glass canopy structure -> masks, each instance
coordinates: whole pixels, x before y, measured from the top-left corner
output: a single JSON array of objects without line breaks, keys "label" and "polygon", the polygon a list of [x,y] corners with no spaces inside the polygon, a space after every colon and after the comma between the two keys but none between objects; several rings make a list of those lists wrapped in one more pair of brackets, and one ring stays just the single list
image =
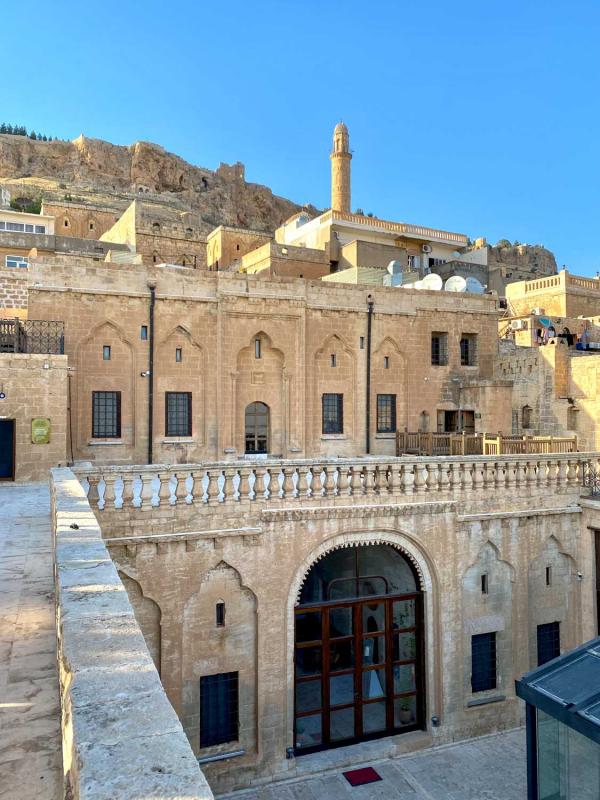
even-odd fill
[{"label": "glass canopy structure", "polygon": [[516,692],[527,704],[527,736],[528,800],[598,800],[600,796],[600,637],[535,669],[516,682]]}]

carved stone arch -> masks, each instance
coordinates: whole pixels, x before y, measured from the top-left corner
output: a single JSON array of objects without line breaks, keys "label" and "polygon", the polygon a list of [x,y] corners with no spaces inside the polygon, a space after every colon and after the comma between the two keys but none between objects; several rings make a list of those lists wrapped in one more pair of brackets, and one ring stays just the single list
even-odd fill
[{"label": "carved stone arch", "polygon": [[339,344],[344,352],[351,358],[354,363],[355,359],[355,352],[348,344],[344,338],[338,334],[334,333],[329,335],[323,342],[321,346],[315,351],[315,360],[331,349],[330,343],[334,342]]},{"label": "carved stone arch", "polygon": [[191,345],[204,353],[204,348],[200,341],[197,339],[185,325],[179,324],[171,329],[161,341],[159,345],[164,345],[177,334],[185,336],[189,341]]},{"label": "carved stone arch", "polygon": [[538,559],[543,557],[548,550],[555,548],[557,552],[564,556],[576,567],[577,562],[576,559],[567,549],[556,534],[550,533],[543,542],[541,546],[533,557],[532,559],[532,563]]},{"label": "carved stone arch", "polygon": [[128,595],[135,617],[157,670],[161,674],[161,634],[162,612],[159,604],[147,594],[145,594],[139,581],[129,575],[126,571],[119,569],[118,574]]},{"label": "carved stone arch", "polygon": [[407,358],[397,342],[393,337],[389,336],[385,336],[372,353],[377,354],[387,349],[391,349],[393,351],[402,358],[403,362]]},{"label": "carved stone arch", "polygon": [[251,336],[247,345],[239,349],[236,358],[236,366],[240,368],[240,363],[247,353],[251,355],[255,352],[255,343],[258,338],[261,342],[261,353],[269,351],[279,360],[281,369],[285,369],[286,364],[285,353],[279,348],[274,346],[272,338],[262,328]]},{"label": "carved stone arch", "polygon": [[[88,442],[92,434],[92,395],[94,391],[117,391],[121,393],[121,439],[130,446],[135,446],[136,437],[135,432],[136,382],[135,378],[136,368],[135,349],[132,342],[126,335],[121,325],[109,318],[104,318],[91,328],[75,347],[75,360],[76,370],[73,391],[74,425],[73,442],[79,457],[85,454],[89,458]],[[113,343],[109,361],[103,361],[103,345],[109,344]]]},{"label": "carved stone arch", "polygon": [[489,539],[483,542],[479,549],[477,556],[464,571],[463,577],[471,570],[475,567],[482,564],[486,560],[485,557],[488,554],[492,555],[495,561],[507,568],[509,573],[511,582],[515,582],[515,568],[511,563],[502,558],[500,551],[497,545]]},{"label": "carved stone arch", "polygon": [[320,543],[308,553],[296,570],[289,586],[286,620],[287,742],[288,747],[293,745],[294,707],[294,610],[298,602],[303,585],[312,566],[329,553],[343,547],[376,544],[386,544],[392,546],[410,561],[417,574],[424,597],[425,690],[426,709],[442,708],[442,687],[440,649],[442,640],[439,595],[439,579],[434,562],[423,546],[411,532],[394,528],[379,528],[375,531],[355,530],[333,536]]},{"label": "carved stone arch", "polygon": [[[239,696],[243,699],[239,711],[239,741],[242,748],[251,753],[257,746],[257,653],[258,631],[257,600],[255,593],[244,584],[240,571],[222,559],[202,574],[194,592],[187,597],[181,614],[181,671],[182,687],[181,720],[195,752],[200,752],[198,708],[202,714],[200,688],[201,680],[204,676],[222,673],[238,673]],[[216,605],[224,601],[226,609],[224,625],[217,625]]]}]

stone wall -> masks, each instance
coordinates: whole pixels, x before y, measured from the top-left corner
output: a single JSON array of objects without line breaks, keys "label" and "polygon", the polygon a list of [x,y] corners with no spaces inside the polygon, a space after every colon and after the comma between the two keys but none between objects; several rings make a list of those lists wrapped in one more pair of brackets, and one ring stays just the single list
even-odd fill
[{"label": "stone wall", "polygon": [[161,800],[184,797],[190,800],[211,800],[213,796],[184,735],[181,724],[167,699],[124,588],[102,540],[100,530],[79,483],[69,469],[53,469],[52,474],[52,520],[54,543],[56,610],[65,796],[73,800],[138,800],[143,797]]},{"label": "stone wall", "polygon": [[19,317],[23,318],[27,316],[28,296],[27,290],[28,276],[28,268],[7,268],[4,264],[4,259],[0,248],[0,318],[6,318]]},{"label": "stone wall", "polygon": [[[149,325],[149,279],[156,280],[156,312],[154,458],[160,462],[182,462],[243,456],[245,449],[245,409],[251,402],[266,402],[270,409],[270,452],[290,458],[298,454],[352,455],[366,451],[366,369],[367,295],[372,294],[375,310],[372,329],[371,435],[372,453],[394,453],[394,436],[376,431],[377,393],[396,394],[396,427],[417,430],[424,410],[435,421],[438,408],[458,408],[460,384],[490,378],[497,347],[497,311],[494,297],[328,284],[301,280],[159,268],[110,265],[71,267],[36,263],[29,298],[31,319],[54,319],[58,308],[65,325],[65,347],[74,367],[72,414],[74,458],[107,463],[144,463],[147,451],[148,380],[140,374],[148,369],[148,339],[141,339],[141,326]],[[91,440],[91,391],[108,389],[121,392],[122,437],[108,442]],[[166,437],[163,393],[172,390],[193,392],[192,436]],[[508,408],[472,387],[470,400],[485,417],[488,430],[507,430]],[[322,431],[322,394],[342,393],[344,409],[343,431],[334,435]],[[431,331],[447,331],[449,362],[446,366],[431,366]],[[477,357],[474,366],[461,366],[460,345],[462,333],[477,336]],[[102,359],[104,345],[111,346],[111,360]],[[260,359],[255,356],[256,339],[261,343]],[[176,349],[183,351],[180,363],[175,361]]]},{"label": "stone wall", "polygon": [[[46,479],[50,468],[66,462],[67,454],[67,357],[59,355],[42,355],[2,353],[0,357],[0,390],[6,397],[0,400],[0,418],[16,420],[15,463],[15,480],[22,481]],[[37,444],[32,442],[32,419],[38,417],[49,419],[51,428],[49,444]]]},{"label": "stone wall", "polygon": [[[301,587],[312,564],[337,547],[386,543],[401,551],[415,567],[424,599],[424,729],[382,742],[382,752],[398,753],[516,726],[523,723],[523,707],[514,694],[514,680],[537,664],[537,625],[559,621],[563,652],[592,637],[595,627],[591,518],[583,521],[579,502],[582,463],[596,455],[455,458],[291,461],[247,461],[235,467],[227,464],[78,471],[91,484],[89,497],[111,554],[120,571],[138,584],[131,599],[137,611],[141,598],[150,598],[160,610],[161,678],[196,753],[202,758],[244,750],[234,758],[204,766],[214,791],[225,791],[301,770],[302,758],[286,760],[286,748],[294,745],[294,611]],[[238,740],[200,749],[198,684],[201,676],[231,671],[240,673],[240,731]],[[470,685],[472,635],[496,631],[498,648],[496,689],[473,693]],[[225,602],[225,626],[215,625],[215,603]],[[122,508],[116,479],[125,478]],[[487,575],[487,592],[482,592],[481,575]],[[548,565],[553,570],[550,585],[545,578]],[[439,717],[440,726],[432,727],[431,716]],[[160,473],[160,488],[150,482]]]}]

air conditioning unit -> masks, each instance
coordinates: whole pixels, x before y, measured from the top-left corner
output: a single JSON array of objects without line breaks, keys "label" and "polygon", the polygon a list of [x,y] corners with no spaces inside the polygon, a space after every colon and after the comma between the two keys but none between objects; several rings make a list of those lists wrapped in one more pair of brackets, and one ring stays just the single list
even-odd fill
[{"label": "air conditioning unit", "polygon": [[522,319],[511,320],[511,329],[514,330],[526,330],[527,328],[527,321]]},{"label": "air conditioning unit", "polygon": [[431,253],[432,251],[432,246],[428,244],[423,244],[422,247],[422,252],[425,253]]},{"label": "air conditioning unit", "polygon": [[541,316],[545,314],[545,310],[544,308],[536,307],[538,308],[534,308],[531,310],[531,314],[537,316]]},{"label": "air conditioning unit", "polygon": [[600,342],[588,342],[586,347],[590,350],[600,350]]}]

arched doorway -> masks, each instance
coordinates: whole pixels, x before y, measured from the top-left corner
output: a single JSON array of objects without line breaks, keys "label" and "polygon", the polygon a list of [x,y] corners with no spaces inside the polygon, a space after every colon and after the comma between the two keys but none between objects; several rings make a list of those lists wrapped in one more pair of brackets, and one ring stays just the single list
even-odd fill
[{"label": "arched doorway", "polygon": [[245,454],[264,454],[268,453],[269,445],[269,408],[265,403],[259,402],[254,402],[245,407]]},{"label": "arched doorway", "polygon": [[400,551],[388,544],[337,548],[314,564],[305,581],[295,611],[295,712],[294,741],[295,753],[300,754],[422,728],[424,723],[423,595],[418,577],[412,564]]}]

